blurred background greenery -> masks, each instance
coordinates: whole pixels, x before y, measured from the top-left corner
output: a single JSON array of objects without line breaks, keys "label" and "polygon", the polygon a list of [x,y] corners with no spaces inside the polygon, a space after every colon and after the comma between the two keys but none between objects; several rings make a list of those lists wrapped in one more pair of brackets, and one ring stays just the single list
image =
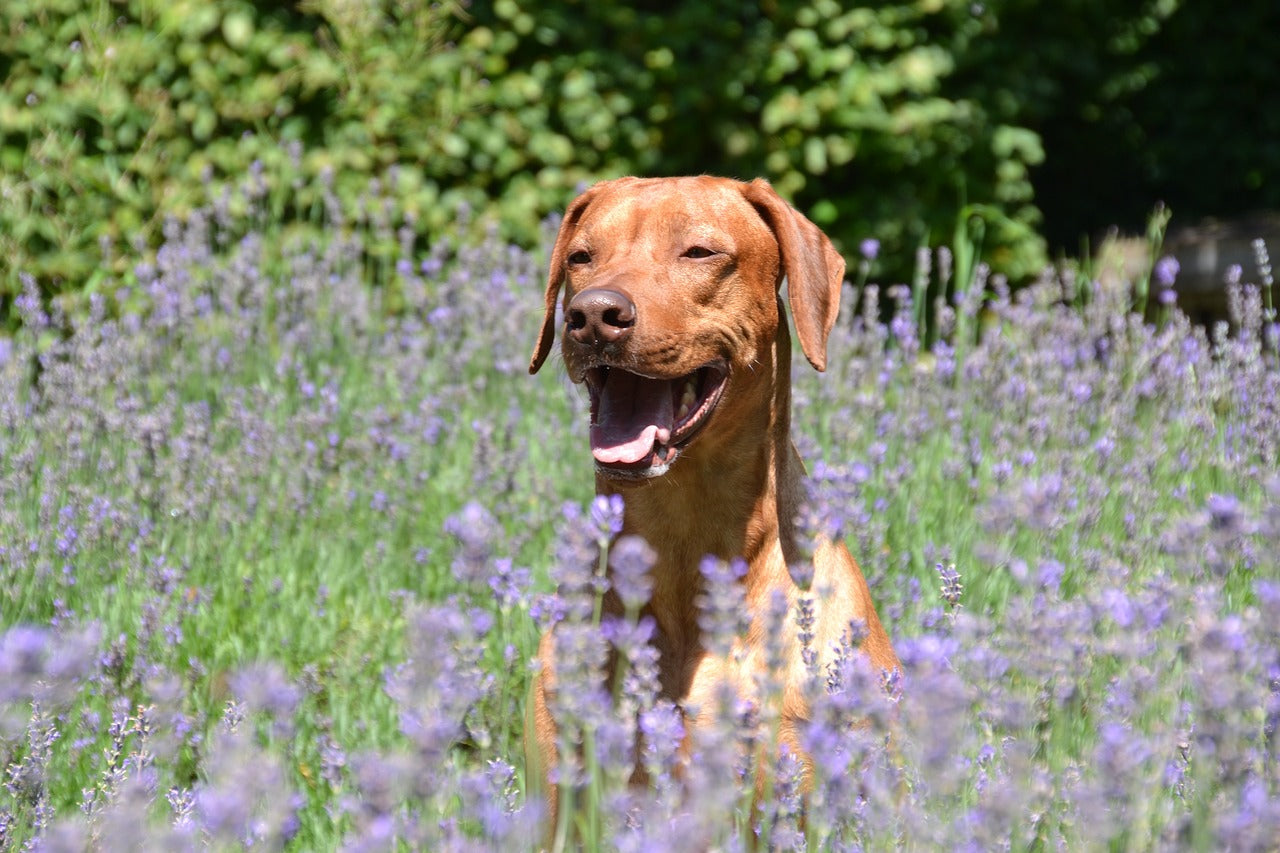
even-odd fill
[{"label": "blurred background greenery", "polygon": [[[592,180],[624,174],[708,173],[767,178],[834,237],[848,256],[869,236],[908,265],[915,245],[946,243],[958,226],[981,235],[985,259],[1016,282],[1109,224],[1139,231],[1156,202],[1166,202],[1179,220],[1280,206],[1280,64],[1272,59],[1280,7],[1274,0],[1243,0],[1228,7],[1197,0],[921,0],[860,5],[829,0],[670,0],[624,3],[601,0],[300,0],[296,3],[209,0],[7,0],[0,35],[0,298],[9,303],[26,271],[48,296],[77,297],[128,274],[120,244],[146,249],[159,245],[165,220],[236,197],[227,187],[253,185],[276,225],[288,229],[351,227],[326,213],[325,198],[354,199],[390,168],[394,177],[374,193],[413,223],[412,241],[424,245],[457,223],[461,205],[484,214],[463,219],[478,225],[495,218],[506,237],[528,245],[539,240],[538,222]],[[369,250],[394,255],[407,238],[400,233]],[[883,260],[882,279],[910,276]]]}]

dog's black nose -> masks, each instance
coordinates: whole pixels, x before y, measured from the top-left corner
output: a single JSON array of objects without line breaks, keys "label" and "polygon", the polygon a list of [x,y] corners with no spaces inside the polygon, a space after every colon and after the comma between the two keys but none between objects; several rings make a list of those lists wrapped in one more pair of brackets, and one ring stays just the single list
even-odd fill
[{"label": "dog's black nose", "polygon": [[591,288],[576,294],[570,301],[566,314],[567,334],[577,343],[596,346],[619,343],[629,336],[636,322],[636,307],[628,295],[616,290],[601,288]]}]

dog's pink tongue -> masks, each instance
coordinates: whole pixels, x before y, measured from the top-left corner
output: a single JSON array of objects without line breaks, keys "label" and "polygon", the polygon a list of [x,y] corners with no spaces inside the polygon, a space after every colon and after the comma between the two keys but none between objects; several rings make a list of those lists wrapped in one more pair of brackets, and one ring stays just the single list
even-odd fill
[{"label": "dog's pink tongue", "polygon": [[669,440],[674,418],[671,385],[670,381],[649,379],[614,368],[608,374],[601,390],[596,422],[590,428],[590,441],[594,458],[604,464],[632,464],[640,462],[649,456],[656,441],[664,443]]}]

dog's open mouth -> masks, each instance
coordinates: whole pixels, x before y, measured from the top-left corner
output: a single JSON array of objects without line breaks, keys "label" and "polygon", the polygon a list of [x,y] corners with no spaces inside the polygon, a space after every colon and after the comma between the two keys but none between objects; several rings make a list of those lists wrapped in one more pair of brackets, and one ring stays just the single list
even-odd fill
[{"label": "dog's open mouth", "polygon": [[728,373],[724,363],[712,362],[684,376],[673,379],[653,379],[615,367],[599,366],[587,371],[585,377],[591,399],[590,444],[598,469],[626,477],[649,477],[661,475],[706,422],[722,396]]}]

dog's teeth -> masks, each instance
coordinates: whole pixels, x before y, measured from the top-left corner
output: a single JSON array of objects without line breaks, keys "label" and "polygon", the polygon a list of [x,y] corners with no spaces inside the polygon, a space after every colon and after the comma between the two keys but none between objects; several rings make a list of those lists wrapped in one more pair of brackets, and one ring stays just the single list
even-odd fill
[{"label": "dog's teeth", "polygon": [[688,415],[693,406],[696,401],[696,390],[694,380],[691,378],[685,383],[677,413],[677,420],[682,420]]}]

